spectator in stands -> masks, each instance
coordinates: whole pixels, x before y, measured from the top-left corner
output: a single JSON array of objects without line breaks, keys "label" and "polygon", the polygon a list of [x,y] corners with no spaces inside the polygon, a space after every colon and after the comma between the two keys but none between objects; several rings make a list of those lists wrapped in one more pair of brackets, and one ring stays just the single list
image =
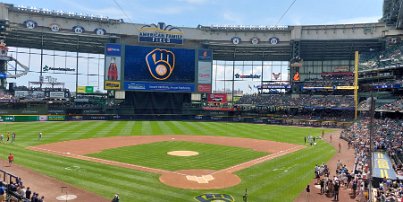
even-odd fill
[{"label": "spectator in stands", "polygon": [[25,197],[28,199],[32,198],[31,197],[31,193],[32,193],[29,186],[28,188],[27,186],[27,189],[25,193]]},{"label": "spectator in stands", "polygon": [[31,202],[37,202],[38,200],[38,196],[36,192],[34,192],[31,198]]},{"label": "spectator in stands", "polygon": [[334,200],[337,201],[339,200],[339,191],[340,185],[339,181],[335,181],[334,188]]},{"label": "spectator in stands", "polygon": [[0,191],[0,201],[4,201],[5,197],[4,198],[5,192],[5,188],[1,182]]}]

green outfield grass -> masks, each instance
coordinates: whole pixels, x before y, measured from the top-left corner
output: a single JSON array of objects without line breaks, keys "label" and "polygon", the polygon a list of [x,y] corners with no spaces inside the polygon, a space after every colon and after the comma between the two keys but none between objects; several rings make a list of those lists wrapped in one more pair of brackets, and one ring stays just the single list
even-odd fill
[{"label": "green outfield grass", "polygon": [[[116,192],[120,193],[123,202],[134,202],[164,201],[171,202],[194,201],[194,197],[204,193],[223,193],[230,194],[235,197],[236,201],[241,201],[245,188],[248,188],[249,202],[283,201],[292,201],[313,178],[313,169],[316,164],[328,161],[335,153],[335,149],[330,145],[320,140],[316,146],[306,148],[297,152],[251,167],[236,173],[243,181],[237,186],[222,190],[203,191],[178,189],[167,186],[159,182],[159,175],[74,159],[27,150],[25,147],[46,143],[88,138],[114,136],[128,136],[178,134],[184,134],[218,136],[241,137],[260,139],[299,144],[304,144],[304,136],[311,134],[319,137],[322,129],[312,128],[302,128],[285,126],[236,123],[204,122],[159,121],[84,121],[80,122],[34,122],[0,125],[0,132],[13,131],[17,133],[16,143],[1,145],[0,157],[6,159],[8,153],[13,152],[15,156],[15,163],[81,188],[91,191],[110,199]],[[70,171],[63,168],[72,166],[79,166],[80,170]],[[37,140],[39,131],[45,133],[41,142]]]},{"label": "green outfield grass", "polygon": [[[267,155],[269,153],[263,152],[259,152],[248,149],[236,147],[188,142],[174,141],[176,142],[159,142],[147,144],[110,149],[97,153],[87,155],[89,156],[127,163],[139,165],[148,167],[174,171],[178,170],[199,169],[219,170]],[[196,156],[184,157],[168,155],[167,153],[171,151],[179,151],[195,151],[200,154]]]}]

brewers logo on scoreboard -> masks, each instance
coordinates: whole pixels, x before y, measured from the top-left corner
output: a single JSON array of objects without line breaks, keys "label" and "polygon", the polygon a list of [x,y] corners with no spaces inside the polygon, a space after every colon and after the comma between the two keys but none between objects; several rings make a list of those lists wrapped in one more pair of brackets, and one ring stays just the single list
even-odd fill
[{"label": "brewers logo on scoreboard", "polygon": [[171,51],[165,49],[161,49],[157,48],[152,51],[146,55],[146,61],[148,69],[152,77],[156,79],[157,80],[165,80],[169,78],[173,72],[174,71],[175,63],[175,54]]}]

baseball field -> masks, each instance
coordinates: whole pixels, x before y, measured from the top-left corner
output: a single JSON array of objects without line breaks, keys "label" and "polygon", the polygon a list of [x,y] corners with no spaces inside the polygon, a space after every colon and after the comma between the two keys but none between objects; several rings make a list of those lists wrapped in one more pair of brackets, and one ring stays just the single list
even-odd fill
[{"label": "baseball field", "polygon": [[[116,193],[120,193],[121,201],[166,201],[171,202],[196,201],[195,197],[208,193],[229,194],[237,201],[242,201],[242,196],[247,188],[249,202],[278,201],[293,201],[304,188],[313,179],[313,169],[316,164],[327,162],[336,152],[332,146],[319,139],[314,147],[304,143],[304,135],[320,136],[323,129],[286,126],[234,123],[212,122],[160,121],[82,121],[80,122],[33,122],[0,124],[0,133],[16,132],[17,136],[15,143],[2,143],[0,151],[1,158],[6,159],[9,152],[14,153],[15,163],[85,190],[92,192],[109,199]],[[208,188],[209,179],[202,183],[203,188],[189,189],[172,186],[164,181],[163,175],[175,173],[183,175],[187,171],[195,169],[211,173],[232,173],[239,181],[225,188]],[[196,156],[174,156],[166,154],[172,151],[186,151],[197,152]],[[44,133],[42,139],[38,140],[38,132]],[[226,178],[218,178],[214,181],[225,181]],[[243,162],[253,162],[249,166]]]}]

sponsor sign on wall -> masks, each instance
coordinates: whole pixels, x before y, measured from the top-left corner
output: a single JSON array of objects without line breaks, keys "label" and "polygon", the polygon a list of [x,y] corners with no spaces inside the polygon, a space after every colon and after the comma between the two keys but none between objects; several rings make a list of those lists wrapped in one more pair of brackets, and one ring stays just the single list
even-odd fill
[{"label": "sponsor sign on wall", "polygon": [[48,120],[51,121],[64,121],[66,119],[65,116],[53,115],[55,116],[48,116]]},{"label": "sponsor sign on wall", "polygon": [[160,22],[157,24],[144,25],[140,30],[139,35],[139,41],[142,42],[165,43],[170,44],[182,44],[183,42],[183,33],[181,29],[177,27],[175,27],[171,25],[167,25],[162,22]]},{"label": "sponsor sign on wall", "polygon": [[49,97],[52,98],[65,98],[65,93],[62,91],[57,91],[55,92],[50,92]]},{"label": "sponsor sign on wall", "polygon": [[198,60],[201,61],[212,61],[212,51],[207,49],[199,49],[198,52]]},{"label": "sponsor sign on wall", "polygon": [[93,93],[94,91],[94,87],[92,86],[78,86],[77,91],[77,93]]},{"label": "sponsor sign on wall", "polygon": [[212,82],[212,63],[210,62],[198,62],[198,83],[201,84],[211,84]]},{"label": "sponsor sign on wall", "polygon": [[107,90],[119,90],[121,87],[121,78],[122,74],[121,69],[122,62],[121,59],[122,49],[120,44],[107,44],[105,50],[105,71],[104,75],[105,75],[104,89]]},{"label": "sponsor sign on wall", "polygon": [[212,102],[219,103],[223,103],[221,104],[227,103],[227,94],[221,93],[213,93],[208,95],[208,99],[207,99],[209,103]]},{"label": "sponsor sign on wall", "polygon": [[168,83],[161,83],[141,82],[125,82],[124,85],[124,89],[127,90],[151,91],[157,91],[176,92],[194,92],[195,90],[195,85],[193,84],[188,84]]},{"label": "sponsor sign on wall", "polygon": [[210,84],[198,84],[197,89],[198,92],[205,93],[210,93],[212,90],[212,85]]},{"label": "sponsor sign on wall", "polygon": [[29,91],[15,91],[15,94],[14,94],[16,98],[20,98],[25,97],[29,95]]}]

